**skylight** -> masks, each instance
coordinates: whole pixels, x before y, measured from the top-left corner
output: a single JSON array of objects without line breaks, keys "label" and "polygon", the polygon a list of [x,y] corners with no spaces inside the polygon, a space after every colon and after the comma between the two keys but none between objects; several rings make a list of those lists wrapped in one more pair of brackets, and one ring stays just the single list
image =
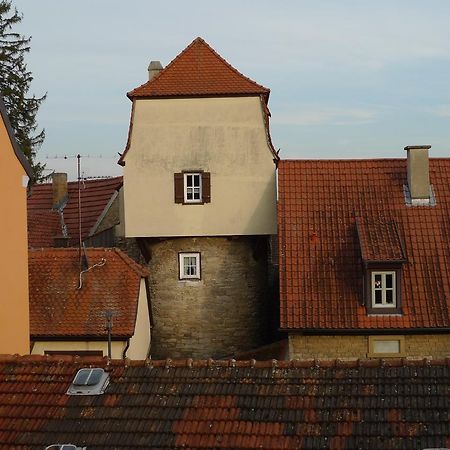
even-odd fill
[{"label": "skylight", "polygon": [[51,445],[46,447],[45,450],[84,450],[87,448],[85,447],[79,447],[75,445],[71,444],[53,444]]},{"label": "skylight", "polygon": [[98,395],[103,394],[109,383],[109,375],[101,368],[85,368],[79,370],[67,392],[68,395]]}]

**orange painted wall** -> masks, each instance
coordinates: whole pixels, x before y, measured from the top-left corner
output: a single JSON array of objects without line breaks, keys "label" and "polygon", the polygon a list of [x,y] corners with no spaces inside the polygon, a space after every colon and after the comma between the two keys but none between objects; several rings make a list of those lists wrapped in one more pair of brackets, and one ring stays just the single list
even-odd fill
[{"label": "orange painted wall", "polygon": [[27,175],[15,154],[3,120],[0,114],[0,238],[1,242],[0,263],[0,354],[26,354],[30,352],[29,341],[28,271],[27,227],[26,204],[26,187],[23,187],[23,177]]}]

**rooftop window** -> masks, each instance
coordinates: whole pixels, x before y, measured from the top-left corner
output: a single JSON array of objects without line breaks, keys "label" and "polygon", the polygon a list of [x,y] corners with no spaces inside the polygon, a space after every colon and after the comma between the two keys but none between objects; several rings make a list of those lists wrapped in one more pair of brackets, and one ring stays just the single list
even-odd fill
[{"label": "rooftop window", "polygon": [[85,368],[79,370],[67,392],[68,395],[98,395],[103,394],[109,383],[109,375],[101,368]]}]

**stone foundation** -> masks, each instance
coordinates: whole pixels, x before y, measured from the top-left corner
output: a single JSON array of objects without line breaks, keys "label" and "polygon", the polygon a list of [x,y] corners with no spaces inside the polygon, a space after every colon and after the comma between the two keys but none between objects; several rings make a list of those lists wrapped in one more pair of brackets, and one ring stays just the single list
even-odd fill
[{"label": "stone foundation", "polygon": [[[307,359],[311,358],[324,359],[344,359],[365,358],[369,357],[369,336],[354,335],[340,336],[295,335],[291,334],[289,337],[289,355],[290,359]],[[398,336],[404,341],[403,352],[400,356],[415,358],[441,358],[450,357],[450,334],[418,334],[414,335],[404,335]]]},{"label": "stone foundation", "polygon": [[[209,357],[218,358],[255,348],[267,342],[268,330],[268,309],[267,239],[262,237],[241,237],[237,238],[207,237],[198,238],[171,238],[163,240],[145,240],[148,251],[150,276],[150,293],[153,313],[152,346],[151,355],[153,359],[168,358],[205,358]],[[178,252],[201,252],[201,280],[179,280]]]}]

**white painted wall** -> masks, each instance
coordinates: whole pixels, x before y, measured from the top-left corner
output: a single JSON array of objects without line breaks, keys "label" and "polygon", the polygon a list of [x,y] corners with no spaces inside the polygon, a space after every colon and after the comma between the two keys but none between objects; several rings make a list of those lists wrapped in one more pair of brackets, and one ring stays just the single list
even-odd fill
[{"label": "white painted wall", "polygon": [[[108,346],[107,341],[36,341],[33,346],[31,354],[38,355],[44,355],[46,351],[86,351],[93,350],[102,351],[104,356],[108,356]],[[113,341],[111,347],[112,359],[123,359],[123,352],[127,344],[126,340],[122,341]]]},{"label": "white painted wall", "polygon": [[[267,142],[261,101],[259,97],[230,97],[226,98],[155,99],[137,99],[136,103],[129,151],[125,158],[124,180],[125,218],[125,232],[128,237],[149,236],[185,236],[260,235],[276,233],[276,201],[275,164]],[[173,173],[185,170],[200,170],[211,172],[211,203],[200,205],[174,204],[174,188]]]},{"label": "white painted wall", "polygon": [[135,332],[133,336],[130,340],[130,344],[126,356],[133,360],[142,360],[147,358],[150,347],[151,339],[151,329],[148,304],[147,293],[145,284],[145,280],[141,278],[138,306],[135,328]]}]

